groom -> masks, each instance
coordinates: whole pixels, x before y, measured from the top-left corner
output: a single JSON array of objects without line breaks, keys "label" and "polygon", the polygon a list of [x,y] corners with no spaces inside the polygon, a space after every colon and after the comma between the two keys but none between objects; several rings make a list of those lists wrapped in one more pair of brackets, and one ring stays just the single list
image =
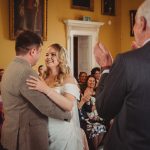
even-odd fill
[{"label": "groom", "polygon": [[10,150],[48,150],[48,135],[47,122],[48,116],[51,117],[63,120],[70,120],[71,116],[69,112],[65,112],[55,105],[52,101],[48,99],[48,97],[40,92],[36,91],[29,90],[26,84],[26,79],[31,75],[38,77],[37,73],[32,70],[32,66],[36,64],[40,56],[41,50],[41,46],[43,43],[40,37],[36,34],[30,31],[24,31],[17,37],[15,47],[16,52],[16,56],[10,64],[6,70],[3,76],[2,81],[2,90],[1,88],[4,110],[4,115],[5,119],[2,128],[1,143],[5,149]]}]

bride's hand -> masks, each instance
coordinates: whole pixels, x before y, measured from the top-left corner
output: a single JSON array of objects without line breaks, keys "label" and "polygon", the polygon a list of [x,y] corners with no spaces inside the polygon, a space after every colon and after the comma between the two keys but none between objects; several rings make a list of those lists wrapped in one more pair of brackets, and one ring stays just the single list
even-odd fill
[{"label": "bride's hand", "polygon": [[32,76],[30,76],[30,78],[26,80],[26,83],[29,87],[29,89],[36,90],[37,90],[46,94],[47,90],[49,87],[48,86],[42,78],[39,79],[39,78]]}]

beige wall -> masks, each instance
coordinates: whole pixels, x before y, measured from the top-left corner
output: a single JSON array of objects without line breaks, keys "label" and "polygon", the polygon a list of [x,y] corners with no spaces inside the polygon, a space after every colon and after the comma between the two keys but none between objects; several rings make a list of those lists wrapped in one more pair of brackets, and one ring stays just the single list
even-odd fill
[{"label": "beige wall", "polygon": [[129,20],[130,20],[129,14],[129,10],[136,10],[138,7],[144,0],[122,0],[121,7],[122,8],[121,11],[122,16],[121,19],[121,51],[123,52],[129,50],[130,50],[131,43],[134,39],[134,37],[131,37],[130,34],[130,24]]},{"label": "beige wall", "polygon": [[[113,56],[122,51],[124,51],[124,49],[128,49],[130,45],[128,44],[133,40],[129,35],[129,10],[132,9],[137,8],[137,7],[142,0],[131,0],[133,1],[127,0],[116,0],[116,16],[107,16],[101,15],[101,0],[94,0],[94,12],[88,11],[75,9],[71,9],[71,0],[65,0],[65,2],[61,0],[48,0],[48,9],[47,14],[48,12],[47,24],[48,28],[47,29],[47,41],[44,42],[44,45],[41,59],[40,60],[37,65],[42,64],[44,64],[44,60],[45,50],[46,48],[49,44],[57,42],[62,44],[62,45],[66,47],[66,33],[65,26],[63,22],[64,19],[77,19],[83,16],[89,16],[91,17],[93,21],[98,21],[106,23],[103,26],[100,31],[99,38],[110,50],[111,51]],[[0,44],[1,42],[0,51],[0,68],[6,68],[9,63],[13,58],[15,56],[14,47],[14,41],[9,40],[9,5],[8,0],[0,0]],[[111,21],[111,25],[107,25],[109,20]]]}]

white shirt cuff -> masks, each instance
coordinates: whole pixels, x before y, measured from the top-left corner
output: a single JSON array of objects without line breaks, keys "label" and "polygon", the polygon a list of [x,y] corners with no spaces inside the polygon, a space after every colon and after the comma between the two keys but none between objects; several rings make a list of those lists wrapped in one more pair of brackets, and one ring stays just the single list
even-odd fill
[{"label": "white shirt cuff", "polygon": [[109,73],[110,71],[110,69],[104,69],[102,73],[100,74]]}]

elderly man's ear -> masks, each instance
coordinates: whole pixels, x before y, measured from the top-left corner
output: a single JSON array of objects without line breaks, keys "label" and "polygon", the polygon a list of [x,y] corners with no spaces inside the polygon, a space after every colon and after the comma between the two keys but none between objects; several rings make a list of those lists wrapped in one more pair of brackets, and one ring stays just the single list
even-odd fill
[{"label": "elderly man's ear", "polygon": [[146,19],[144,18],[146,17],[141,16],[140,18],[140,22],[142,31],[146,31],[147,23]]}]

